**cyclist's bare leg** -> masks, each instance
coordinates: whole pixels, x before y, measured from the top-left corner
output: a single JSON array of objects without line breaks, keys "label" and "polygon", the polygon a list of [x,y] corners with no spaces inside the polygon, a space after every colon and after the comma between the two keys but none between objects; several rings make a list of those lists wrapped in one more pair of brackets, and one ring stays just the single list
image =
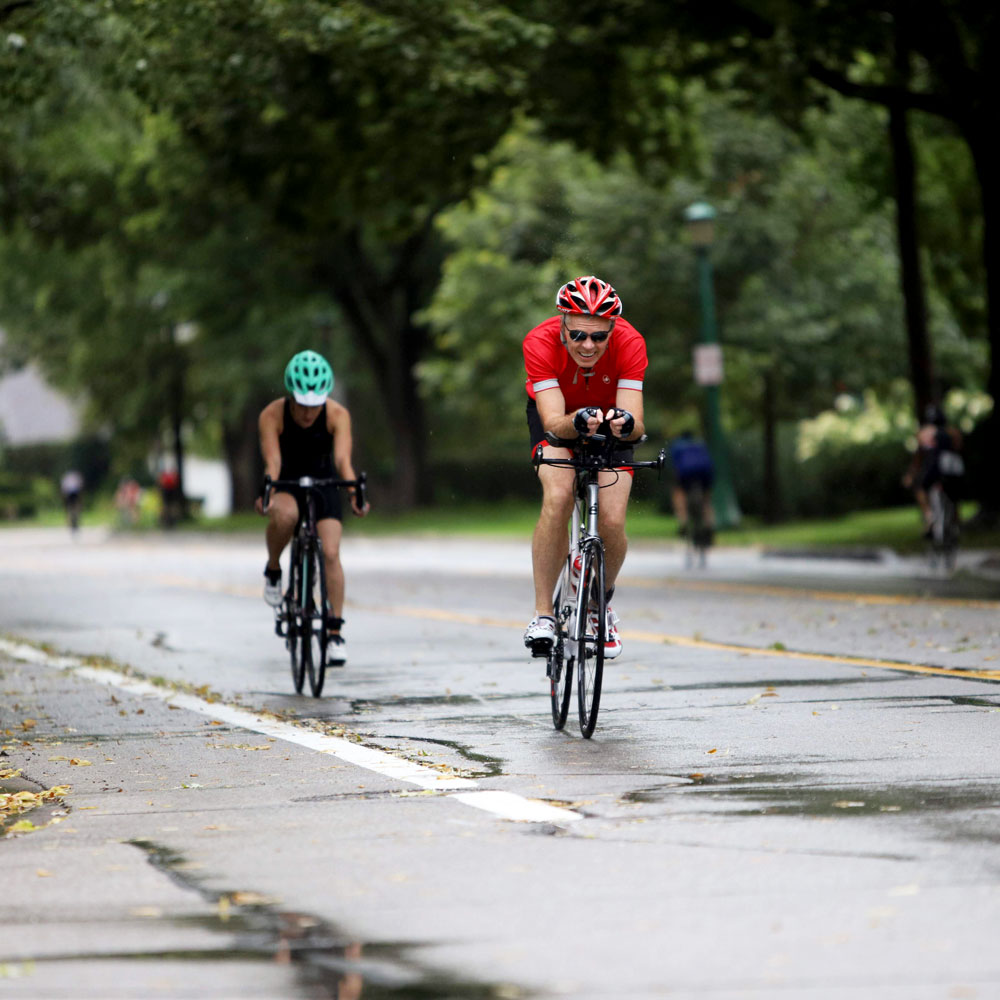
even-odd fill
[{"label": "cyclist's bare leg", "polygon": [[[322,544],[324,557],[328,599],[332,616],[338,619],[342,617],[345,589],[345,579],[340,554],[340,546],[342,534],[342,522],[332,518],[325,518],[317,523],[317,532]],[[331,629],[331,634],[339,634],[339,629]]]},{"label": "cyclist's bare leg", "polygon": [[[573,469],[544,466],[539,467],[538,474],[543,490],[542,508],[532,538],[532,556],[535,591],[535,610],[538,615],[553,615],[552,595],[568,551],[568,538],[567,525],[571,515],[574,501],[575,475]],[[571,453],[566,449],[546,447],[544,455],[548,458],[569,458]]]},{"label": "cyclist's bare leg", "polygon": [[929,526],[932,522],[933,518],[928,493],[925,489],[917,487],[914,491],[915,497],[922,515],[925,526]]},{"label": "cyclist's bare leg", "polygon": [[704,493],[703,510],[703,521],[706,526],[710,528],[714,528],[714,508],[713,508],[711,491],[706,489]]},{"label": "cyclist's bare leg", "polygon": [[600,494],[599,531],[605,546],[605,576],[607,589],[611,589],[624,562],[627,549],[627,539],[625,529],[627,507],[632,486],[632,476],[626,472],[617,473],[610,471],[600,473],[599,481],[602,488]]},{"label": "cyclist's bare leg", "polygon": [[672,489],[672,500],[674,512],[680,527],[686,525],[688,516],[687,505],[687,494],[679,485],[675,485]]},{"label": "cyclist's bare leg", "polygon": [[280,556],[291,539],[298,519],[298,503],[290,493],[274,492],[271,496],[268,509],[268,522],[265,536],[268,553],[268,569],[275,570],[280,569]]}]

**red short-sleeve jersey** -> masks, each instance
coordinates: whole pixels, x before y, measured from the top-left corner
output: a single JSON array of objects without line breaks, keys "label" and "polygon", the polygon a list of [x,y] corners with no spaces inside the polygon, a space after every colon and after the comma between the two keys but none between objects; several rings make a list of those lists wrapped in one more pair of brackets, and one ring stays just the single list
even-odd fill
[{"label": "red short-sleeve jersey", "polygon": [[541,391],[558,387],[564,395],[567,414],[588,405],[605,409],[615,406],[618,387],[642,391],[645,372],[648,363],[645,341],[642,335],[623,318],[618,318],[609,340],[607,349],[592,369],[579,368],[560,339],[561,316],[555,316],[544,321],[529,332],[522,345],[527,376],[526,389],[532,399]]}]

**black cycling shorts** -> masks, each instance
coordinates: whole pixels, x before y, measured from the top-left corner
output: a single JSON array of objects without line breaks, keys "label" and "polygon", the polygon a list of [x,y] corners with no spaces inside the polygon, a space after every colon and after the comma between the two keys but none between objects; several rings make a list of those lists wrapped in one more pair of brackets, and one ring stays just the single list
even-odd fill
[{"label": "black cycling shorts", "polygon": [[[317,522],[327,519],[343,520],[342,503],[339,488],[331,486],[325,486],[308,490],[312,493]],[[299,523],[303,520],[304,504],[306,490],[296,487],[281,487],[273,491],[290,493],[297,500],[299,511]]]},{"label": "black cycling shorts", "polygon": [[[529,397],[526,410],[532,453],[534,455],[540,443],[549,443],[545,437],[545,431],[538,413],[536,401]],[[613,463],[622,462],[632,462],[634,458],[634,445],[627,444],[615,449],[613,453]],[[606,422],[599,427],[599,433],[609,434],[610,430]],[[599,443],[592,446],[596,448],[603,446]]]},{"label": "black cycling shorts", "polygon": [[678,484],[680,488],[686,492],[695,484],[700,484],[704,490],[709,490],[713,486],[714,480],[714,474],[712,470],[705,469],[688,473],[684,475],[678,476]]}]

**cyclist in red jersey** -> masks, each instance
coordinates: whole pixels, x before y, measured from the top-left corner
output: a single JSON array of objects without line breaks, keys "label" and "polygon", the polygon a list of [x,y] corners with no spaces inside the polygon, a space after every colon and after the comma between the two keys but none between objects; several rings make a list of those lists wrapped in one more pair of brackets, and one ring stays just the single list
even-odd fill
[{"label": "cyclist in red jersey", "polygon": [[[544,448],[546,457],[569,457],[570,451],[545,442],[546,430],[562,438],[609,433],[621,441],[614,457],[626,462],[633,456],[631,443],[643,435],[643,384],[647,361],[644,337],[621,316],[622,304],[612,285],[594,276],[583,276],[565,284],[556,295],[557,314],[530,330],[523,343],[528,395],[527,413],[532,449]],[[555,625],[552,594],[568,550],[567,524],[572,511],[575,479],[573,470],[543,465],[537,470],[543,491],[541,512],[533,535],[532,552],[536,612],[525,633],[524,642],[537,655],[555,640]],[[609,601],[626,553],[625,517],[633,476],[609,470],[600,474],[602,489],[599,528],[606,549],[606,578]],[[605,658],[617,657],[622,650],[617,617],[608,604]]]}]

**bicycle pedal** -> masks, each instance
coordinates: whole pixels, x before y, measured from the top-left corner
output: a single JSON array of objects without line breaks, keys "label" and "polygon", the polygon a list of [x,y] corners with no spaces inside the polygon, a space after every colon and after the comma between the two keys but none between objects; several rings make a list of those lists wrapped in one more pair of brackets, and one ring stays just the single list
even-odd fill
[{"label": "bicycle pedal", "polygon": [[548,658],[552,650],[552,644],[551,640],[541,639],[527,643],[528,648],[533,658]]}]

